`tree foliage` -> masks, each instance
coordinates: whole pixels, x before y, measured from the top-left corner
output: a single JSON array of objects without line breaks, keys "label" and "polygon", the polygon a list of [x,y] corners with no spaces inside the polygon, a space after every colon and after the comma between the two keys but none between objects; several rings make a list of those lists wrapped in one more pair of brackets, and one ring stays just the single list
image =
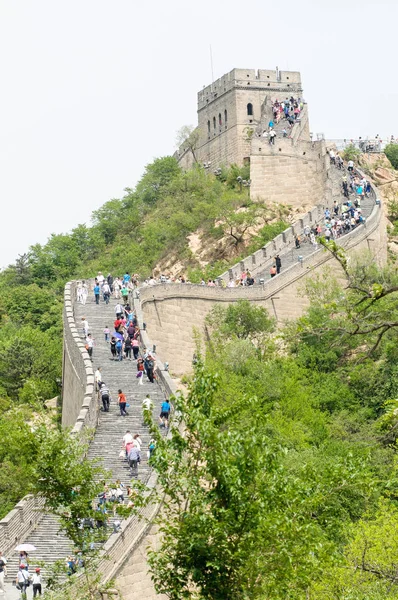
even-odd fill
[{"label": "tree foliage", "polygon": [[398,169],[398,144],[394,143],[395,144],[391,143],[385,147],[384,152],[390,162],[395,169]]}]

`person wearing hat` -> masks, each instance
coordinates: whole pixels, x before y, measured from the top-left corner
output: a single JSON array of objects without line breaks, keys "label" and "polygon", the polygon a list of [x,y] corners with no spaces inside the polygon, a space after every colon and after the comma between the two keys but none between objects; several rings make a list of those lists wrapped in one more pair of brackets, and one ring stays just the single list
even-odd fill
[{"label": "person wearing hat", "polygon": [[28,568],[25,564],[20,564],[16,579],[17,588],[21,590],[21,596],[23,600],[27,600],[26,589],[30,584],[30,578]]},{"label": "person wearing hat", "polygon": [[42,595],[42,588],[41,579],[40,568],[36,568],[32,578],[33,590],[33,595],[34,599],[37,595]]}]

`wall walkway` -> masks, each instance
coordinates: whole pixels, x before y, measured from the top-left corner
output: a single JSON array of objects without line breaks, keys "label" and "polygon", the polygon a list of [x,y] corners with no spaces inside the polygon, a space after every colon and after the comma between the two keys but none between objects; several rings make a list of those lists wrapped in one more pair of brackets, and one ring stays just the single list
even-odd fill
[{"label": "wall walkway", "polygon": [[[309,303],[302,292],[305,278],[323,272],[325,268],[331,269],[338,278],[343,278],[343,274],[338,264],[329,252],[320,248],[303,257],[303,262],[294,262],[274,278],[265,280],[264,284],[247,287],[229,288],[213,287],[185,284],[161,284],[140,289],[140,297],[144,318],[151,336],[162,359],[169,362],[172,373],[181,374],[190,370],[195,349],[194,328],[198,331],[202,339],[206,339],[205,318],[215,304],[235,302],[244,299],[265,307],[280,322],[300,316]],[[351,255],[358,253],[371,252],[378,263],[383,264],[386,260],[386,228],[376,188],[373,207],[365,224],[358,227],[340,239],[339,243]],[[281,251],[284,237],[282,233],[277,243],[271,242],[272,256]],[[253,269],[253,255],[241,262],[239,272],[245,268]],[[291,243],[285,235],[285,248]],[[269,259],[268,253],[262,260]],[[234,276],[238,275],[233,268]],[[294,234],[290,231],[289,238]],[[317,215],[318,209],[313,209]]]}]

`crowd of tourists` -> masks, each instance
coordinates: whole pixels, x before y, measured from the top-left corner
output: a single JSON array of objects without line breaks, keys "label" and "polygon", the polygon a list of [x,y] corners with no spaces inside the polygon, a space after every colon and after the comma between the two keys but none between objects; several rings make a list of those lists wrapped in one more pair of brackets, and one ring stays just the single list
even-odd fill
[{"label": "crowd of tourists", "polygon": [[[29,570],[30,564],[30,558],[28,553],[24,550],[20,550],[18,560],[18,569],[17,574],[13,582],[17,590],[21,591],[21,599],[26,600],[27,596],[27,590],[31,585],[34,599],[35,598],[42,595],[42,585],[41,570],[38,566],[32,571]],[[5,578],[7,575],[7,560],[0,550],[0,597],[6,597],[5,582]]]}]

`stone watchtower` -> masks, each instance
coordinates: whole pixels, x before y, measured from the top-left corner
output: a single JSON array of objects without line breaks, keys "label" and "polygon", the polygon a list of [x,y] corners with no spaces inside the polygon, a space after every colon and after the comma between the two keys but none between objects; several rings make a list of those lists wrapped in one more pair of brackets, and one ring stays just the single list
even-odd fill
[{"label": "stone watchtower", "polygon": [[[325,189],[327,162],[325,158],[326,149],[323,141],[312,142],[309,131],[308,108],[306,104],[293,128],[288,130],[287,138],[283,137],[282,130],[286,124],[282,120],[276,128],[277,137],[274,145],[269,145],[267,138],[262,137],[263,131],[268,129],[268,124],[272,117],[272,103],[276,100],[281,101],[291,97],[303,99],[300,72],[273,70],[234,69],[198,92],[198,119],[199,139],[195,151],[196,159],[212,170],[222,165],[239,164],[250,164],[251,189],[250,196],[254,199],[261,199],[298,206],[311,206],[322,201]],[[194,161],[192,151],[183,144],[175,155],[183,169],[191,167]]]}]

